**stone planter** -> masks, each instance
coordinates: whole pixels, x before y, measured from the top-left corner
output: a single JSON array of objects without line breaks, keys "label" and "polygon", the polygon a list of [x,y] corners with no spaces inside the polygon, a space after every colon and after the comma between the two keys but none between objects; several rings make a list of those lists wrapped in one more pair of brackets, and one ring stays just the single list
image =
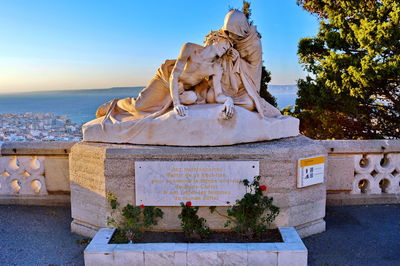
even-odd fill
[{"label": "stone planter", "polygon": [[276,243],[190,243],[160,243],[138,244],[108,244],[115,230],[111,228],[103,228],[99,230],[84,252],[85,266],[116,265],[144,265],[148,266],[157,265],[197,265],[201,266],[210,265],[247,265],[251,266],[262,265],[307,265],[307,258],[308,252],[301,239],[293,227],[278,227],[284,242]]}]

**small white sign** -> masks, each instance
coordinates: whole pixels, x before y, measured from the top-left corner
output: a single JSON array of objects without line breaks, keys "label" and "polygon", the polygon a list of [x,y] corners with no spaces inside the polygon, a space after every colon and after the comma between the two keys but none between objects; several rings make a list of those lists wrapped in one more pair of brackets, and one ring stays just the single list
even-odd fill
[{"label": "small white sign", "polygon": [[325,160],[325,156],[319,155],[320,156],[304,158],[298,160],[298,165],[297,186],[299,188],[301,188],[324,182],[324,172]]},{"label": "small white sign", "polygon": [[245,187],[240,181],[247,179],[251,182],[255,176],[259,175],[259,161],[135,161],[135,170],[136,205],[142,204],[146,206],[180,206],[181,202],[191,201],[194,206],[228,206],[234,204],[236,200],[242,198],[246,192]]}]

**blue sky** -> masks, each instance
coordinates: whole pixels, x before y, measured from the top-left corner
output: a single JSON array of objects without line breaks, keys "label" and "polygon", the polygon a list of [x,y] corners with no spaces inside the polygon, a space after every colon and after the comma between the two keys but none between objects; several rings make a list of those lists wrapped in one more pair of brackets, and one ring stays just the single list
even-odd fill
[{"label": "blue sky", "polygon": [[[166,59],[172,59],[177,57],[181,46],[186,42],[202,43],[205,35],[211,30],[216,30],[222,27],[224,18],[230,7],[241,8],[243,1],[205,1],[156,1],[152,0],[142,1],[119,1],[31,0],[0,0],[0,92],[70,89],[104,88],[118,86],[144,86],[150,81],[159,65]],[[297,6],[295,0],[252,0],[251,4],[252,8],[252,19],[262,35],[264,65],[272,72],[272,80],[270,84],[295,84],[297,79],[306,76],[298,62],[296,51],[299,38],[316,35],[318,27],[317,19]]]}]

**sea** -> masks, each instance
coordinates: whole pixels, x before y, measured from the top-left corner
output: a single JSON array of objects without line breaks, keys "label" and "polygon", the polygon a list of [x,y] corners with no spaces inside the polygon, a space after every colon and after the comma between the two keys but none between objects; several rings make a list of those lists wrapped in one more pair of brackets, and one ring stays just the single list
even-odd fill
[{"label": "sea", "polygon": [[[78,124],[84,123],[95,118],[95,112],[100,105],[110,100],[117,98],[136,97],[144,87],[114,87],[112,88],[100,89],[49,91],[45,91],[18,93],[6,93],[0,94],[0,114],[9,113],[24,113],[28,112],[37,113],[53,113],[57,115],[66,115],[74,122]],[[295,100],[297,96],[297,85],[269,85],[269,90],[272,95],[276,97],[278,106],[280,108],[295,104]]]}]

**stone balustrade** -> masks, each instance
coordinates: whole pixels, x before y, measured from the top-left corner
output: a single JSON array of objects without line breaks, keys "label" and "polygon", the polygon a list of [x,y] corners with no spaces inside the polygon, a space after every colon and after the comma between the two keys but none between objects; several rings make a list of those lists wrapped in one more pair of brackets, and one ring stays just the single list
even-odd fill
[{"label": "stone balustrade", "polygon": [[[328,173],[326,178],[327,190],[327,204],[373,204],[400,203],[400,140],[324,140],[319,143],[326,147],[329,155],[328,161]],[[69,175],[69,166],[68,159],[70,150],[75,142],[5,142],[0,144],[0,204],[47,205],[68,205],[70,200]]]},{"label": "stone balustrade", "polygon": [[331,140],[319,142],[327,148],[329,153],[327,183],[327,204],[371,204],[400,203],[400,140]]},{"label": "stone balustrade", "polygon": [[44,205],[68,205],[70,201],[69,170],[69,155],[70,149],[74,143],[72,142],[6,142],[0,144],[0,204]]}]

